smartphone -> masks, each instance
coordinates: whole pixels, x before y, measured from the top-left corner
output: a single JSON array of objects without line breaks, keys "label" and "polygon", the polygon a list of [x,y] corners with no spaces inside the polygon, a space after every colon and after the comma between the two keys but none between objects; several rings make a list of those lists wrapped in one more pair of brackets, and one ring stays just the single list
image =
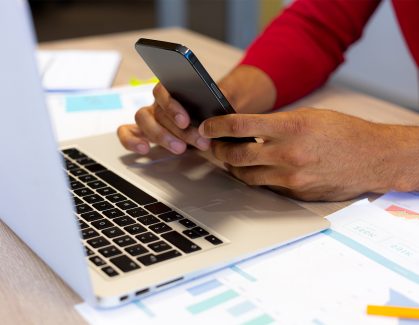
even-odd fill
[{"label": "smartphone", "polygon": [[[233,108],[216,84],[191,50],[181,44],[143,38],[141,38],[135,43],[135,48],[138,53],[174,99],[181,103],[190,116],[192,125],[197,127],[204,120],[214,116],[236,113]],[[234,142],[255,142],[255,138],[220,138],[216,140]]]}]

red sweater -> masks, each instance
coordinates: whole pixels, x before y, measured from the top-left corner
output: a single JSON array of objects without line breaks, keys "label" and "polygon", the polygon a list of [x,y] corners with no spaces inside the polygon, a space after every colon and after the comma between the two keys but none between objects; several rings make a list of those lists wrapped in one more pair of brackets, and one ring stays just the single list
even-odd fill
[{"label": "red sweater", "polygon": [[[277,88],[276,108],[292,102],[308,94],[325,83],[330,75],[344,60],[344,53],[349,46],[361,37],[363,29],[369,19],[378,6],[381,0],[297,0],[274,19],[261,35],[249,47],[241,64],[251,65],[259,68],[269,75]],[[401,29],[416,65],[419,66],[419,0],[391,0]]]}]

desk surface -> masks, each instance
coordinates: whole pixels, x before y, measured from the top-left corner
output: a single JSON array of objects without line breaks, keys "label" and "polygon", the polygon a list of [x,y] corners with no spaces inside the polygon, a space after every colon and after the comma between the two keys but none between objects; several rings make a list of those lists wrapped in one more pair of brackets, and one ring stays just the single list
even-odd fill
[{"label": "desk surface", "polygon": [[[82,324],[85,323],[72,307],[82,300],[58,277],[18,238],[0,221],[0,281],[0,318],[2,324]],[[47,43],[40,45],[44,49],[108,49],[117,50],[121,53],[123,58],[120,69],[116,77],[114,85],[126,85],[132,77],[144,79],[151,77],[151,73],[138,57],[133,48],[133,44],[140,37],[156,38],[185,44],[193,50],[216,81],[220,78],[237,63],[241,56],[241,51],[225,44],[192,32],[180,29],[161,29],[159,30],[149,30]],[[292,106],[308,106],[328,108],[355,115],[376,121],[403,124],[419,124],[419,114],[401,108],[383,101],[367,96],[343,89],[328,86]],[[351,201],[335,203],[300,203],[305,207],[321,215],[326,215],[348,205]]]}]

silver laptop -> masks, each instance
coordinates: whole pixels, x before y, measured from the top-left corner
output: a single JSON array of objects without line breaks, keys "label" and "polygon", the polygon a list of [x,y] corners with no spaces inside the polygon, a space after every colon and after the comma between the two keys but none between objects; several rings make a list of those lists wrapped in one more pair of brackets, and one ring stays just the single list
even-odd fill
[{"label": "silver laptop", "polygon": [[141,157],[123,149],[115,134],[86,138],[57,145],[49,119],[34,57],[35,45],[32,27],[26,4],[21,0],[0,1],[0,86],[1,96],[0,147],[2,151],[0,174],[0,217],[19,237],[85,300],[94,305],[104,307],[116,306],[142,297],[279,246],[328,228],[328,222],[282,197],[264,189],[249,187],[237,181],[196,152],[191,151],[180,157],[174,156],[156,146],[148,157]]}]

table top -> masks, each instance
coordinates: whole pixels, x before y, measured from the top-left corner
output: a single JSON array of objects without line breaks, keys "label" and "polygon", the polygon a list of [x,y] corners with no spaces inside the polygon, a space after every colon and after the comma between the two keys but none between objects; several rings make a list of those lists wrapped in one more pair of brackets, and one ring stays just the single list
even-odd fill
[{"label": "table top", "polygon": [[[0,221],[0,291],[0,317],[2,324],[85,324],[84,320],[78,315],[73,306],[82,300],[57,276],[6,226]],[[240,50],[202,35],[178,28],[169,29],[154,29],[45,43],[39,46],[43,49],[89,49],[93,50],[108,49],[120,51],[122,58],[121,65],[113,86],[128,84],[132,78],[147,79],[152,77],[152,73],[139,58],[134,49],[134,42],[141,37],[154,38],[183,44],[192,49],[216,81],[236,65],[242,54]],[[419,124],[419,114],[413,112],[381,100],[340,88],[329,85],[286,109],[298,106],[307,106],[327,108],[359,116],[373,121],[402,124]],[[300,204],[320,215],[326,215],[346,206],[353,201],[331,203],[302,203]]]}]

